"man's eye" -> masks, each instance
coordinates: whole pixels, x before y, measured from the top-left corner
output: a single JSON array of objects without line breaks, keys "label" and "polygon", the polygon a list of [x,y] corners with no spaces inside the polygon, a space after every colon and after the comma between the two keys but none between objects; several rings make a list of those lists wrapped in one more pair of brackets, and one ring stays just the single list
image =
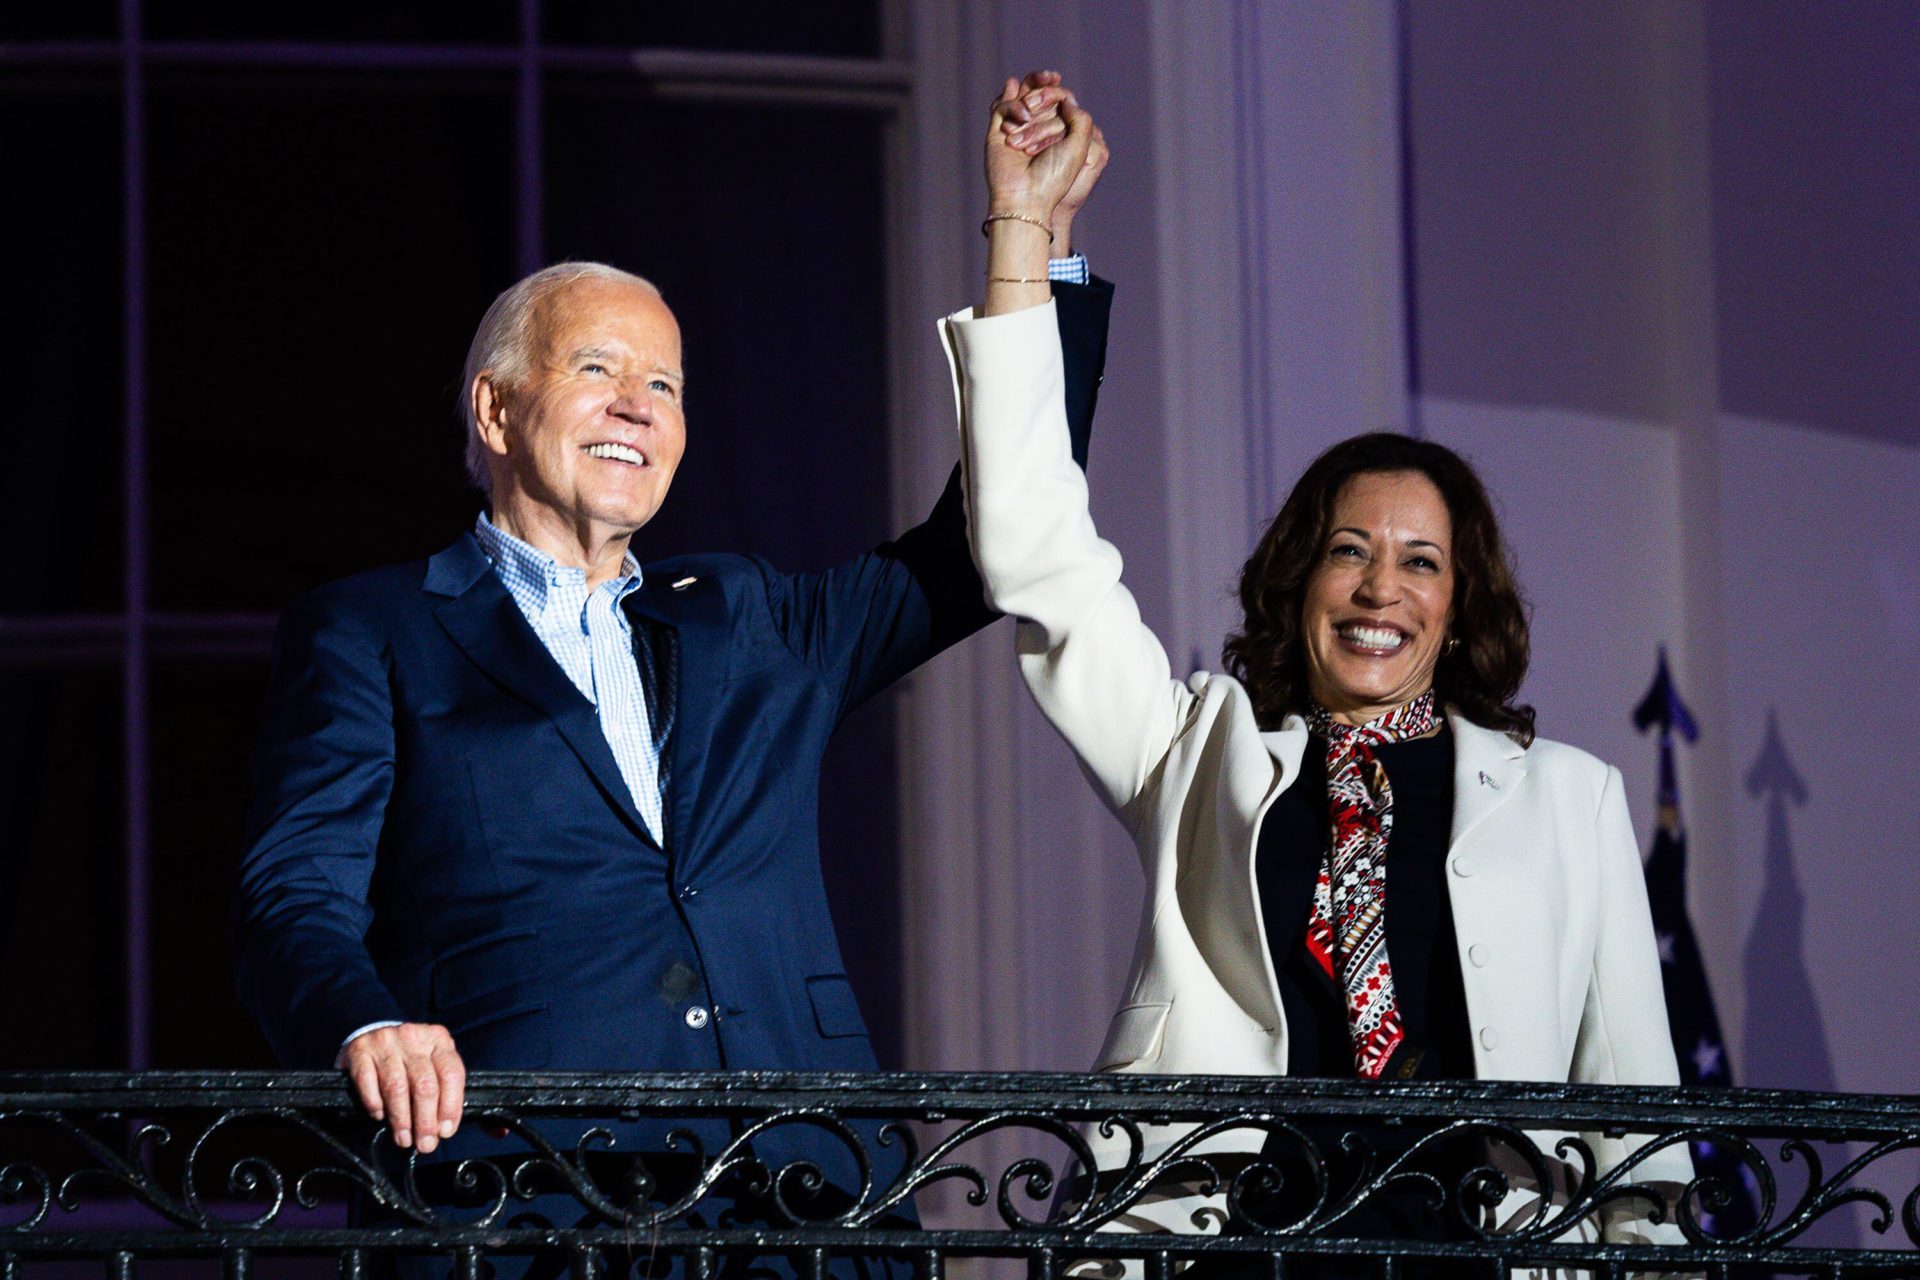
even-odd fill
[{"label": "man's eye", "polygon": [[677,392],[673,384],[664,379],[657,378],[650,381],[649,386],[653,389],[669,396],[675,396]]},{"label": "man's eye", "polygon": [[588,363],[581,366],[581,372],[601,373],[603,374],[608,371],[603,365],[596,363]]}]

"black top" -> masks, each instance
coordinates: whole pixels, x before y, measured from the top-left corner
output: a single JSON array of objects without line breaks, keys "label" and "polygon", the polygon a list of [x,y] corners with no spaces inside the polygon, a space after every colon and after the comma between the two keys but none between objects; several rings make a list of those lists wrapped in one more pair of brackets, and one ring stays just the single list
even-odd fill
[{"label": "black top", "polygon": [[[1382,745],[1374,749],[1393,789],[1394,823],[1388,844],[1386,905],[1387,945],[1405,1037],[1382,1078],[1473,1078],[1474,1070],[1467,1012],[1445,870],[1453,807],[1454,736],[1445,729],[1433,737]],[[1300,778],[1271,805],[1261,828],[1256,865],[1263,917],[1276,968],[1289,1037],[1289,1076],[1353,1078],[1355,1069],[1341,991],[1307,951],[1305,939],[1315,883],[1331,842],[1323,742],[1312,738],[1304,751]]]}]

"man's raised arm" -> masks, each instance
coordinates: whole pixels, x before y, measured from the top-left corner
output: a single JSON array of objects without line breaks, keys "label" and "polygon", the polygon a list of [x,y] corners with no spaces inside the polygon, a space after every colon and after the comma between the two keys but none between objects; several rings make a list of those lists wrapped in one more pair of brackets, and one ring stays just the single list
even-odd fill
[{"label": "man's raised arm", "polygon": [[[854,707],[939,652],[974,633],[1001,616],[989,606],[968,545],[962,477],[957,466],[927,519],[887,544],[822,574],[767,574],[770,604],[790,643],[843,694],[843,711]],[[1040,295],[1054,298],[1064,359],[1066,408],[1073,455],[1085,467],[1099,385],[1103,377],[1113,285],[1087,275],[1085,259],[1070,254],[1073,224],[1110,158],[1103,139],[1089,121],[1090,134],[1074,148],[1071,164],[1052,161],[1067,192],[1050,191],[1049,215],[1037,215],[1031,231],[1038,255],[1031,269]],[[1022,82],[1009,78],[991,107],[1008,148],[1030,158],[1053,150],[1069,135],[1064,112],[1077,109],[1056,72],[1034,72]],[[991,217],[982,227],[996,235],[1005,222]]]}]

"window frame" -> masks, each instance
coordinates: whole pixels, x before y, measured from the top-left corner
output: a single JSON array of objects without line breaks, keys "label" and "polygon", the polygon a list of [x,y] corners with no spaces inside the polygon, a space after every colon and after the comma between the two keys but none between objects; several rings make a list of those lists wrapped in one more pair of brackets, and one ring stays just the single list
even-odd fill
[{"label": "window frame", "polygon": [[[125,357],[121,495],[123,508],[122,603],[118,612],[0,614],[0,669],[120,667],[123,719],[125,1024],[124,1063],[128,1070],[148,1069],[153,1057],[152,832],[150,684],[156,662],[175,658],[265,660],[270,650],[275,614],[249,611],[159,610],[152,607],[147,402],[148,380],[148,72],[153,69],[290,71],[337,68],[371,72],[433,70],[516,72],[515,266],[521,276],[544,265],[545,164],[543,130],[546,86],[566,74],[627,75],[664,100],[769,107],[824,107],[873,113],[882,119],[886,238],[879,251],[890,278],[899,281],[907,239],[900,222],[904,202],[892,196],[907,171],[906,124],[913,106],[914,68],[901,56],[904,0],[880,0],[881,57],[871,58],[546,44],[541,38],[542,0],[520,0],[518,41],[492,45],[270,40],[145,40],[142,0],[119,0],[120,40],[0,42],[0,74],[83,68],[119,70],[122,114],[123,310]],[[900,440],[900,356],[889,351],[888,437]],[[899,335],[900,289],[889,288],[884,333]]]}]

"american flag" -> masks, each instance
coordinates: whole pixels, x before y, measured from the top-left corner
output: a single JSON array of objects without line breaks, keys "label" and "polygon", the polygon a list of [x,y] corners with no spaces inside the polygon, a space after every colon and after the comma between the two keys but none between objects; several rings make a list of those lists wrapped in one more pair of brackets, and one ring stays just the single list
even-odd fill
[{"label": "american flag", "polygon": [[[1675,766],[1675,738],[1697,741],[1698,725],[1674,688],[1663,647],[1652,686],[1633,714],[1634,725],[1642,732],[1658,729],[1659,785],[1656,830],[1645,872],[1671,1029],[1682,1085],[1729,1087],[1733,1082],[1726,1047],[1702,959],[1686,908],[1686,839]],[[1692,1144],[1696,1170],[1730,1192],[1728,1202],[1717,1207],[1701,1204],[1701,1225],[1708,1234],[1721,1238],[1737,1237],[1755,1228],[1759,1219],[1751,1177],[1735,1154],[1706,1141]]]}]

